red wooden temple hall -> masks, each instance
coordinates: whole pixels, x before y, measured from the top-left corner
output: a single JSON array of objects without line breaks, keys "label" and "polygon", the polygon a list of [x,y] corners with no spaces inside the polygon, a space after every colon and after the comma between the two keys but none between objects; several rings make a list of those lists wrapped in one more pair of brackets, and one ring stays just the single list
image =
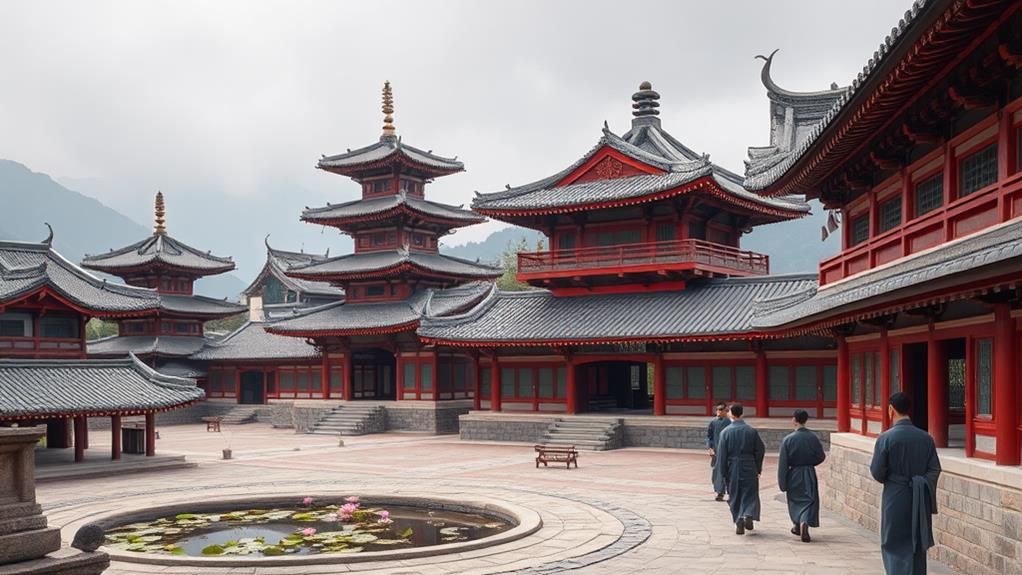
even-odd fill
[{"label": "red wooden temple hall", "polygon": [[885,400],[893,391],[904,391],[914,399],[913,423],[929,431],[939,447],[963,447],[966,455],[1009,465],[1020,464],[1019,326],[1022,273],[1022,145],[1022,16],[1019,2],[991,1],[983,2],[927,2],[915,7],[873,58],[848,93],[841,97],[800,146],[752,150],[745,186],[771,198],[801,193],[821,200],[841,222],[842,252],[819,265],[819,287],[785,300],[753,321],[754,328],[788,336],[830,334],[838,341],[838,429],[873,436],[889,427]]},{"label": "red wooden temple hall", "polygon": [[88,357],[124,357],[131,352],[162,373],[187,377],[205,377],[204,366],[188,358],[209,343],[204,333],[204,322],[242,313],[247,307],[235,303],[203,296],[193,293],[193,284],[198,278],[224,273],[236,267],[230,258],[216,256],[188,245],[170,235],[167,230],[165,201],[162,192],[157,192],[155,199],[153,234],[133,244],[98,255],[87,255],[82,262],[83,267],[120,277],[129,285],[153,289],[159,294],[159,306],[143,317],[117,319],[118,331],[116,335],[88,342]]},{"label": "red wooden temple hall", "polygon": [[[475,212],[545,233],[550,250],[519,254],[518,279],[535,287],[523,292],[490,291],[482,302],[464,314],[422,321],[419,337],[441,350],[480,350],[476,407],[491,410],[577,413],[611,409],[667,415],[705,415],[717,401],[742,401],[752,416],[789,415],[793,407],[805,407],[816,417],[834,417],[836,405],[836,352],[830,337],[777,335],[751,326],[756,301],[789,298],[816,288],[816,276],[795,275],[770,276],[768,256],[740,249],[740,237],[756,226],[803,217],[810,210],[802,198],[786,195],[765,196],[745,189],[742,177],[717,165],[675,139],[660,125],[660,95],[645,81],[633,96],[631,129],[619,137],[606,126],[597,144],[565,170],[529,184],[478,196],[472,204]],[[793,95],[787,105],[790,122],[810,126],[844,90],[837,89],[819,94]]]},{"label": "red wooden temple hall", "polygon": [[88,444],[88,418],[109,417],[112,424],[111,458],[121,458],[121,426],[123,417],[144,416],[144,454],[155,455],[155,413],[187,406],[204,397],[194,380],[160,374],[130,355],[120,359],[102,360],[86,359],[85,322],[91,317],[122,320],[150,316],[160,308],[160,295],[154,290],[121,285],[101,280],[60,256],[52,247],[52,234],[42,243],[0,241],[0,425],[46,425],[48,449],[74,447],[74,461],[83,461]]},{"label": "red wooden temple hall", "polygon": [[492,288],[488,281],[502,274],[498,268],[439,254],[438,239],[455,229],[483,221],[484,217],[463,208],[425,199],[425,188],[436,178],[464,171],[463,163],[404,143],[393,125],[393,96],[388,82],[383,89],[384,126],[378,141],[364,147],[320,159],[317,168],[351,178],[361,188],[361,199],[303,211],[301,218],[304,222],[334,227],[355,239],[354,253],[289,266],[285,274],[302,281],[326,282],[344,290],[346,300],[300,312],[294,317],[269,324],[264,329],[273,334],[302,338],[313,342],[322,355],[322,371],[299,375],[290,381],[280,376],[270,397],[289,397],[390,400],[465,400],[473,393],[472,355],[459,350],[439,354],[435,348],[422,345],[415,332],[424,314],[441,315],[459,311],[479,301]]}]

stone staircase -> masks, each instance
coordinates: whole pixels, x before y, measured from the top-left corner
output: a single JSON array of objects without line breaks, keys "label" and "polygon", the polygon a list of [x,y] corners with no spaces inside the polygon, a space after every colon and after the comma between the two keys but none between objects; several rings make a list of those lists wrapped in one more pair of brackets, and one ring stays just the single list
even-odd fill
[{"label": "stone staircase", "polygon": [[325,435],[362,435],[372,433],[379,433],[385,431],[385,414],[383,406],[368,404],[348,403],[333,409],[317,421],[307,433]]},{"label": "stone staircase", "polygon": [[234,407],[222,415],[221,424],[234,425],[252,423],[256,421],[260,411],[264,409],[262,406],[254,406],[241,405]]},{"label": "stone staircase", "polygon": [[573,445],[580,450],[600,451],[620,448],[622,444],[622,423],[621,419],[603,418],[588,418],[573,416],[574,417],[559,418],[551,423],[539,442],[546,445]]}]

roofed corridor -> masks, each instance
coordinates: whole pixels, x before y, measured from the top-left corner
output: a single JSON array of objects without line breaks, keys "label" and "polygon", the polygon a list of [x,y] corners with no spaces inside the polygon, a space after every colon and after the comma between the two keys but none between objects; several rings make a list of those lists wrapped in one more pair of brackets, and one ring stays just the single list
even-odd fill
[{"label": "roofed corridor", "polygon": [[[543,528],[521,541],[453,556],[401,561],[398,565],[376,562],[282,568],[186,568],[189,573],[267,574],[360,572],[417,574],[570,572],[589,574],[674,573],[701,574],[726,573],[841,575],[882,573],[877,537],[825,510],[812,544],[803,544],[789,534],[787,513],[776,487],[776,457],[768,455],[762,479],[763,520],[750,535],[736,537],[725,504],[713,502],[706,454],[697,450],[626,449],[581,455],[579,469],[534,469],[530,444],[460,442],[456,437],[393,433],[345,438],[346,447],[338,447],[334,437],[296,434],[261,423],[225,428],[223,434],[207,433],[204,426],[192,425],[161,427],[160,453],[186,455],[198,468],[39,484],[38,495],[51,524],[62,527],[64,540],[70,540],[79,525],[102,515],[151,506],[232,496],[293,493],[297,499],[309,495],[386,493],[421,494],[453,499],[492,498],[528,507],[542,514]],[[106,573],[116,575],[186,571],[164,566],[114,563]],[[231,445],[235,459],[222,462],[219,449]],[[948,574],[953,572],[931,562],[931,573]],[[820,470],[824,490],[828,475],[825,463]],[[95,438],[97,445],[107,438],[103,433]]]}]

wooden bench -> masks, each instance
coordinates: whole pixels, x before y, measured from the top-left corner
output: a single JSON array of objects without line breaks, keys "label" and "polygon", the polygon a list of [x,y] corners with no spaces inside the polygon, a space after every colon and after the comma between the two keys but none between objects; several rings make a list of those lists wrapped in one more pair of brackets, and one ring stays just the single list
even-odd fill
[{"label": "wooden bench", "polygon": [[220,432],[221,430],[220,426],[221,426],[222,417],[218,416],[205,416],[200,419],[207,424],[207,432],[213,431]]},{"label": "wooden bench", "polygon": [[570,469],[573,462],[577,470],[578,466],[577,459],[579,453],[574,446],[565,446],[535,445],[536,457],[536,469],[542,463],[546,468],[549,462],[560,463],[566,463],[568,469]]}]

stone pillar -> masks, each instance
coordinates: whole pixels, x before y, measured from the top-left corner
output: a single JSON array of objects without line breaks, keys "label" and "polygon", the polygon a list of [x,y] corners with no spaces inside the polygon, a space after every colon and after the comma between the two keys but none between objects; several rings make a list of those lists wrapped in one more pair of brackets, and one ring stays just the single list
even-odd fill
[{"label": "stone pillar", "polygon": [[145,415],[145,454],[147,457],[151,457],[155,455],[156,447],[155,420],[155,416],[152,412]]},{"label": "stone pillar", "polygon": [[122,445],[121,441],[122,437],[121,431],[122,423],[122,419],[121,415],[113,415],[111,418],[111,460],[119,460],[121,457],[122,449]]},{"label": "stone pillar", "polygon": [[948,447],[947,393],[946,352],[945,345],[936,338],[932,326],[929,334],[927,350],[927,424],[928,430],[938,448]]},{"label": "stone pillar", "polygon": [[890,351],[887,326],[881,328],[881,344],[879,358],[881,372],[879,381],[880,389],[881,429],[886,431],[890,426],[889,412],[886,406],[891,394],[891,374]]},{"label": "stone pillar", "polygon": [[666,381],[664,364],[663,359],[663,353],[657,353],[654,363],[654,380],[653,384],[654,392],[654,405],[653,414],[656,416],[662,416],[666,415]]},{"label": "stone pillar", "polygon": [[755,402],[756,414],[757,417],[769,417],[769,371],[765,351],[758,345],[755,350],[755,392],[756,398]]},{"label": "stone pillar", "polygon": [[850,387],[851,367],[850,356],[847,341],[843,335],[836,336],[838,352],[837,363],[837,428],[838,432],[846,433],[850,431]]},{"label": "stone pillar", "polygon": [[[571,355],[565,356],[566,370],[566,407],[565,409],[567,414],[575,414],[578,410],[578,393],[576,379],[576,366]],[[655,396],[655,402],[659,400]]]},{"label": "stone pillar", "polygon": [[83,462],[85,455],[85,447],[84,438],[85,434],[84,429],[86,425],[84,417],[76,417],[73,419],[74,423],[74,462]]},{"label": "stone pillar", "polygon": [[1015,323],[1010,314],[1010,307],[1008,303],[997,303],[994,307],[994,325],[995,333],[993,345],[993,392],[994,421],[996,428],[996,456],[995,460],[998,465],[1020,465],[1020,456],[1017,429],[1019,425],[1017,363]]},{"label": "stone pillar", "polygon": [[497,412],[501,412],[501,377],[498,356],[495,351],[492,357],[491,366],[492,366],[491,383],[491,392],[490,405],[491,411]]}]

